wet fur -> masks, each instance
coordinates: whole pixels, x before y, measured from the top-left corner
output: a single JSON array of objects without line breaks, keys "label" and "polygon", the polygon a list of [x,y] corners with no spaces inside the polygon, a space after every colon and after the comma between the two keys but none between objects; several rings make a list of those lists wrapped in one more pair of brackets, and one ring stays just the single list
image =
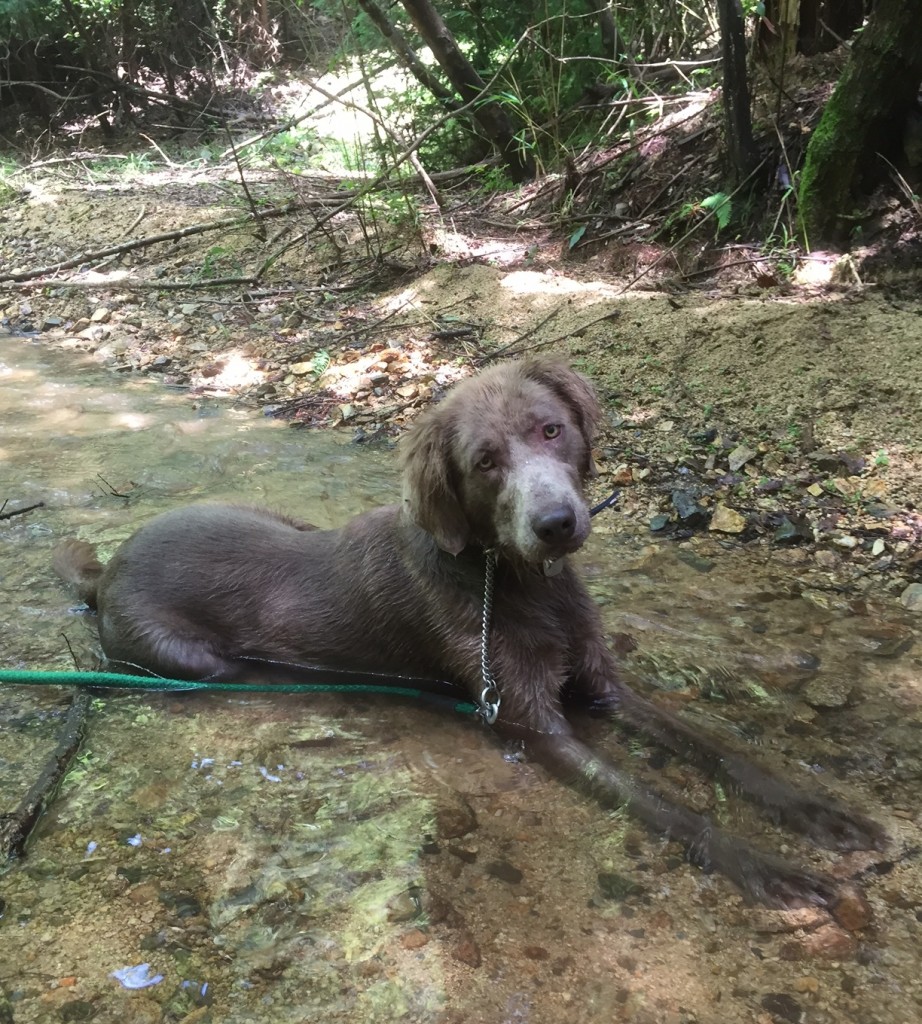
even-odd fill
[{"label": "wet fur", "polygon": [[[830,879],[757,851],[700,816],[641,785],[601,758],[575,736],[560,706],[564,688],[617,713],[620,719],[716,774],[767,807],[772,815],[819,844],[835,849],[874,848],[885,841],[880,827],[820,794],[801,793],[735,749],[648,702],[621,683],[593,601],[565,556],[581,547],[590,529],[582,487],[594,472],[590,444],[601,414],[589,382],[558,361],[539,359],[498,365],[457,386],[446,400],[422,416],[403,443],[404,502],[358,516],[341,529],[324,531],[262,509],[206,504],[177,509],[155,518],[126,541],[105,568],[85,541],[65,541],[55,553],[56,568],[98,612],[101,642],[108,659],[121,667],[178,678],[231,680],[257,677],[261,660],[430,677],[458,683],[474,698],[482,689],[479,642],[486,547],[498,551],[490,659],[503,696],[497,730],[524,739],[530,753],[610,806],[624,805],[651,827],[684,843],[695,861],[729,876],[752,899],[780,906],[835,903],[836,887]],[[560,575],[545,576],[542,562],[563,558]]]}]

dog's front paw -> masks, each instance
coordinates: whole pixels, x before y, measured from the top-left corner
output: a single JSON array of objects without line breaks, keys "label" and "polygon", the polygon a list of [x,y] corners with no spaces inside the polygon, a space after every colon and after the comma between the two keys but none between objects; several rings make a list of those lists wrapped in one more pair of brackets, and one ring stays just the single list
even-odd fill
[{"label": "dog's front paw", "polygon": [[818,797],[805,797],[794,803],[778,809],[785,824],[825,848],[843,851],[872,849],[879,850],[884,849],[888,842],[887,833],[878,823],[832,801]]},{"label": "dog's front paw", "polygon": [[831,907],[839,898],[838,884],[830,877],[764,853],[740,842],[730,841],[729,848],[722,851],[724,859],[723,869],[737,884],[749,901],[781,909],[789,909],[812,906]]}]

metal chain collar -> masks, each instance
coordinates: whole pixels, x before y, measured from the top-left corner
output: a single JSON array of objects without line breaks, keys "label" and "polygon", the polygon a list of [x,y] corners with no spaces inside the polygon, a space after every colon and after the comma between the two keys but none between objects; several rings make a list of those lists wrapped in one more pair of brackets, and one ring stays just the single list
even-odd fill
[{"label": "metal chain collar", "polygon": [[492,726],[497,720],[501,699],[499,688],[490,668],[489,657],[489,639],[493,605],[494,578],[497,559],[495,551],[485,550],[485,574],[481,640],[481,663],[482,677],[484,685],[478,703],[478,714],[486,725]]}]

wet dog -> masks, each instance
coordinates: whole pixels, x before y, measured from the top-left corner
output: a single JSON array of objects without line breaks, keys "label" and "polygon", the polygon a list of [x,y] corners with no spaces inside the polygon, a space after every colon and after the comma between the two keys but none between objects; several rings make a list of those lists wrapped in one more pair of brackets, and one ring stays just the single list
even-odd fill
[{"label": "wet dog", "polygon": [[621,684],[594,602],[566,557],[583,546],[591,527],[583,487],[594,472],[590,447],[601,413],[589,381],[558,361],[537,359],[499,364],[457,386],[444,401],[420,417],[403,443],[404,502],[360,515],[339,530],[325,530],[261,509],[202,503],[157,516],[128,539],[105,567],[85,541],[65,541],[55,553],[56,568],[97,611],[102,650],[115,665],[182,679],[252,680],[263,662],[389,673],[445,680],[465,688],[500,733],[524,740],[527,751],[568,780],[578,782],[609,806],[624,806],[654,829],[684,843],[694,861],[729,876],[750,898],[774,905],[831,904],[837,897],[832,880],[764,853],[713,826],[709,820],[639,784],[579,741],[562,710],[565,688],[611,710],[623,721],[713,772],[766,807],[774,817],[822,846],[842,850],[877,847],[885,840],[880,827],[824,795],[801,792],[724,741],[693,728]]}]

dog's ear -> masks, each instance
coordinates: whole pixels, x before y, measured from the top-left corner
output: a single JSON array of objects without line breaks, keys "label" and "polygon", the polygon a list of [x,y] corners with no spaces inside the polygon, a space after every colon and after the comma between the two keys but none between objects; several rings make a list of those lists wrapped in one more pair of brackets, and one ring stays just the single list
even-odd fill
[{"label": "dog's ear", "polygon": [[411,518],[434,538],[439,548],[453,555],[459,554],[470,540],[470,528],[462,509],[452,477],[450,445],[451,441],[451,428],[443,409],[437,407],[421,416],[401,444],[404,504]]},{"label": "dog's ear", "polygon": [[561,360],[540,357],[523,361],[522,370],[527,378],[540,383],[549,388],[570,407],[581,432],[586,448],[586,463],[582,469],[585,476],[594,477],[597,473],[591,454],[592,443],[602,420],[602,411],[595,391],[589,380]]}]

